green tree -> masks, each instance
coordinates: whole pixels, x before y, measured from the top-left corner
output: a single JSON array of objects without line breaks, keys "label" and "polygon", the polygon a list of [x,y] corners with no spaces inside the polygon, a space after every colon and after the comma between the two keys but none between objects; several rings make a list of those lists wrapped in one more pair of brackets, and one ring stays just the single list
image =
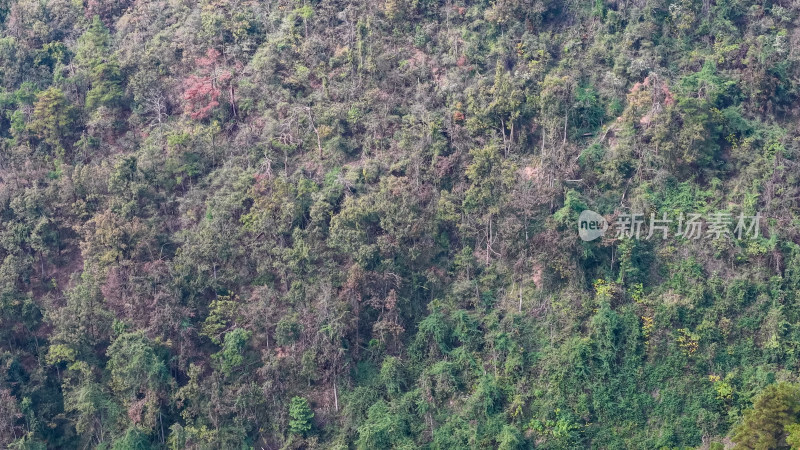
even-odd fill
[{"label": "green tree", "polygon": [[148,391],[157,391],[163,388],[168,378],[168,372],[164,362],[147,337],[140,331],[129,333],[124,333],[117,337],[107,351],[109,359],[108,366],[111,376],[111,381],[115,391],[122,395],[128,400],[135,400],[138,394],[142,394]]},{"label": "green tree", "polygon": [[379,448],[409,448],[412,443],[408,435],[408,424],[401,415],[391,410],[390,406],[383,400],[380,400],[369,408],[367,418],[358,429],[358,438],[356,442],[356,448],[359,450],[365,450]]},{"label": "green tree", "polygon": [[505,425],[497,439],[498,443],[498,450],[513,450],[523,448],[524,439],[519,431],[516,427],[509,425]]},{"label": "green tree", "polygon": [[306,399],[302,397],[296,396],[291,399],[289,410],[289,422],[290,432],[300,436],[306,436],[312,429],[312,420],[314,416],[314,412],[311,409]]},{"label": "green tree", "polygon": [[735,449],[770,449],[789,448],[787,437],[790,431],[796,429],[796,425],[800,422],[800,387],[786,382],[768,385],[756,398],[751,409],[745,412],[742,421],[734,430],[732,439],[736,444]]},{"label": "green tree", "polygon": [[92,23],[83,35],[79,37],[75,60],[79,68],[78,83],[87,89],[85,103],[85,109],[90,115],[87,125],[91,134],[95,136],[99,133],[107,134],[118,126],[117,120],[118,108],[123,107],[123,77],[116,56],[111,50],[111,36],[109,31],[98,16],[94,16]]},{"label": "green tree", "polygon": [[93,111],[102,106],[109,107],[115,107],[120,106],[123,96],[123,92],[121,86],[121,73],[118,64],[114,61],[106,61],[98,64],[91,69],[91,88],[88,92],[86,98],[86,107],[88,111]]},{"label": "green tree", "polygon": [[57,156],[63,158],[72,141],[75,132],[74,127],[77,122],[77,113],[75,109],[69,102],[62,91],[54,86],[37,94],[37,99],[34,105],[33,117],[28,128],[41,140],[50,146]]},{"label": "green tree", "polygon": [[241,365],[244,360],[242,353],[253,332],[241,328],[237,328],[227,333],[226,332],[222,346],[222,350],[212,356],[217,361],[219,368],[224,374],[231,375],[233,370]]}]

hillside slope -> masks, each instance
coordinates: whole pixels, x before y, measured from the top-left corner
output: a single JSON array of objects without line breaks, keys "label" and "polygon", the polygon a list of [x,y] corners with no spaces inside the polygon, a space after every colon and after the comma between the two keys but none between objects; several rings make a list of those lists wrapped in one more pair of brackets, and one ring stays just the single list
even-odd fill
[{"label": "hillside slope", "polygon": [[[742,448],[779,447],[799,442],[800,282],[800,109],[800,3],[787,1],[599,0],[593,3],[546,0],[404,0],[366,1],[0,0],[0,446],[19,448],[685,448],[738,443]],[[628,214],[669,219],[668,236],[606,236],[590,242],[578,238],[578,217],[589,208],[615,225]],[[702,217],[703,235],[677,234],[690,217]],[[739,216],[761,218],[744,236],[734,232]],[[729,217],[731,233],[708,233],[712,221]]]}]

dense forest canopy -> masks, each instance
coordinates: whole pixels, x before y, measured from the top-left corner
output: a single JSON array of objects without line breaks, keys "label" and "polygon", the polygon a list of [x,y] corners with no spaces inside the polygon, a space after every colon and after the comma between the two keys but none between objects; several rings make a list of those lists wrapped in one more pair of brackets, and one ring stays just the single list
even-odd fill
[{"label": "dense forest canopy", "polygon": [[[0,0],[0,446],[23,449],[424,448],[800,448],[800,3],[796,0],[481,0],[121,0]],[[673,233],[667,240],[607,235],[589,243],[578,238],[578,216],[587,208],[612,220],[633,212],[656,217],[722,214],[761,216],[758,236],[693,239]]]}]

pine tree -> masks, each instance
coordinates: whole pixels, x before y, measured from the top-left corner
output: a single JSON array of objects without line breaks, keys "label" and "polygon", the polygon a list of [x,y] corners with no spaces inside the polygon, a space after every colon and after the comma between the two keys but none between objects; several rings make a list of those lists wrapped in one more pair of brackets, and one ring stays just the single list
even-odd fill
[{"label": "pine tree", "polygon": [[102,106],[110,107],[120,106],[123,97],[122,86],[122,77],[118,61],[110,49],[111,38],[110,33],[99,17],[95,16],[93,21],[88,30],[80,37],[75,59],[79,67],[85,70],[87,79],[91,87],[86,94],[86,109],[91,112]]},{"label": "pine tree", "polygon": [[40,139],[51,147],[57,155],[62,157],[65,153],[69,138],[73,135],[73,128],[76,122],[76,115],[75,108],[70,105],[63,92],[54,86],[38,94],[34,107],[33,119],[29,126],[30,130]]},{"label": "pine tree", "polygon": [[800,418],[800,388],[787,382],[769,385],[755,400],[752,409],[746,411],[742,422],[734,431],[733,440],[736,444],[735,449],[764,449],[789,448],[786,441],[788,428],[797,423]]},{"label": "pine tree", "polygon": [[311,419],[314,417],[314,414],[305,398],[296,396],[291,399],[289,411],[290,421],[289,420],[290,431],[294,434],[302,436],[306,435],[311,431],[312,427]]}]

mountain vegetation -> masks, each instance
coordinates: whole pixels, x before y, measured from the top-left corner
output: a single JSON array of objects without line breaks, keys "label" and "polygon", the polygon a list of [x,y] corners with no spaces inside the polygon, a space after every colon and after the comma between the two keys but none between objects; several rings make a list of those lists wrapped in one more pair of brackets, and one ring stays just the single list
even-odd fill
[{"label": "mountain vegetation", "polygon": [[[440,0],[0,0],[0,446],[12,448],[189,449],[728,448],[800,448],[800,3],[793,0]],[[762,217],[755,236],[678,237],[672,222],[668,239],[613,235],[586,243],[577,236],[578,215],[587,208],[612,218],[638,211],[645,218],[724,214]]]}]

